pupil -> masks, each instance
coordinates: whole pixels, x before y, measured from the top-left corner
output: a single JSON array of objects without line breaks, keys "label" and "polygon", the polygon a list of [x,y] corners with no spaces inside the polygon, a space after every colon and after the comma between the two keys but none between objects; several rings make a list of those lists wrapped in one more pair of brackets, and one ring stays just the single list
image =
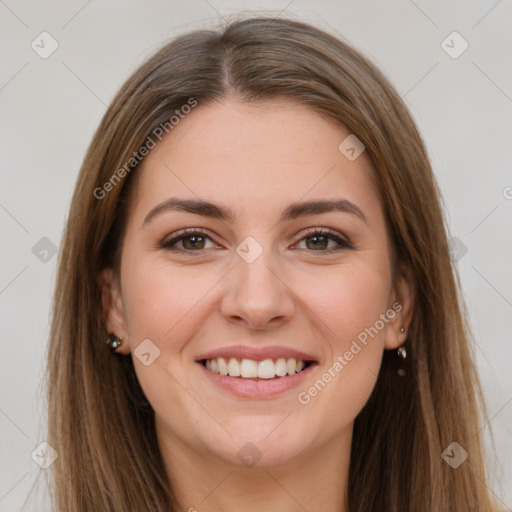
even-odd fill
[{"label": "pupil", "polygon": [[[199,244],[203,239],[203,237],[199,236],[192,236],[184,239],[184,244],[187,249],[193,248],[191,249],[196,248],[199,246],[197,244],[199,240]],[[191,247],[187,247],[187,243],[189,245],[191,245]]]},{"label": "pupil", "polygon": [[[316,242],[313,242],[314,247],[319,248],[317,247],[326,248],[326,244],[325,246],[326,241],[326,237],[324,236],[319,236],[317,235],[310,238],[311,241],[316,240]],[[318,242],[319,238],[321,240],[320,245]]]}]

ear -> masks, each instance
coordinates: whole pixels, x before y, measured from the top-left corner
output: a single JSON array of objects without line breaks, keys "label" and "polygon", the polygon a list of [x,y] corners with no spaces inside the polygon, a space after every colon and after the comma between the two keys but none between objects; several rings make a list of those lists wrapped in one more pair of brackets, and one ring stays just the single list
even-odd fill
[{"label": "ear", "polygon": [[[388,307],[396,313],[388,324],[385,342],[385,348],[389,350],[396,349],[404,343],[408,336],[409,328],[413,315],[416,291],[414,275],[409,265],[402,264],[397,270],[395,282],[391,291]],[[400,332],[403,326],[405,332]]]},{"label": "ear", "polygon": [[130,352],[128,341],[128,332],[121,292],[120,285],[111,268],[105,268],[98,276],[97,281],[101,291],[103,312],[107,331],[121,337],[123,342],[115,351],[128,356]]}]

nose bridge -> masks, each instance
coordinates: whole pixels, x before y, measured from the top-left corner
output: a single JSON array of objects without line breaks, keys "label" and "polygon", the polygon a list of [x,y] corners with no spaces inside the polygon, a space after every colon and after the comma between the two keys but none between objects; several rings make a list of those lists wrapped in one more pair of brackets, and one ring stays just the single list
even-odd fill
[{"label": "nose bridge", "polygon": [[252,328],[264,328],[269,322],[288,319],[293,313],[293,301],[290,293],[279,276],[279,261],[270,244],[265,247],[252,237],[247,237],[236,249],[236,255],[234,255],[234,268],[229,277],[229,287],[223,299],[222,312],[225,316],[240,318],[246,321]]}]

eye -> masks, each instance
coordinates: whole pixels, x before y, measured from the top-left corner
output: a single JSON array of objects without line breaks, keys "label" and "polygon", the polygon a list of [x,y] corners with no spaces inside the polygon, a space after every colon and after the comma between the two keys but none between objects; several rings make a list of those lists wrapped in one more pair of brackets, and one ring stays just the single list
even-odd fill
[{"label": "eye", "polygon": [[[187,229],[182,231],[176,236],[161,243],[161,247],[166,249],[184,252],[200,252],[201,250],[205,250],[213,247],[206,247],[206,242],[209,241],[213,243],[213,239],[204,232],[196,229]],[[181,247],[178,245],[181,244]]]},{"label": "eye", "polygon": [[[299,242],[299,244],[305,241],[306,248],[311,250],[314,252],[320,252],[329,253],[338,251],[342,249],[347,249],[352,248],[349,242],[344,239],[334,231],[318,228],[314,228],[307,232]],[[334,246],[329,247],[329,242],[334,242]]]},{"label": "eye", "polygon": [[[173,237],[160,243],[161,248],[178,252],[189,253],[199,253],[205,250],[218,247],[209,235],[203,231],[194,228],[190,228],[181,231]],[[352,249],[350,243],[335,232],[324,228],[314,228],[306,232],[295,247],[304,249],[304,247],[297,247],[304,241],[306,246],[305,249],[311,252],[329,253],[338,251],[344,249]],[[209,247],[207,245],[208,241],[213,244]]]}]

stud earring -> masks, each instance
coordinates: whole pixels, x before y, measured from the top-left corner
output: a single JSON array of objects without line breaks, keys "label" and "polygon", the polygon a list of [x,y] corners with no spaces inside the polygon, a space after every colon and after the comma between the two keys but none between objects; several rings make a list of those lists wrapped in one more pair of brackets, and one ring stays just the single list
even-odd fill
[{"label": "stud earring", "polygon": [[114,350],[118,348],[118,347],[122,345],[122,337],[119,337],[113,333],[110,333],[106,343],[110,346],[112,350]]},{"label": "stud earring", "polygon": [[401,333],[405,332],[405,328],[403,326],[400,328],[400,332],[403,332]]}]

